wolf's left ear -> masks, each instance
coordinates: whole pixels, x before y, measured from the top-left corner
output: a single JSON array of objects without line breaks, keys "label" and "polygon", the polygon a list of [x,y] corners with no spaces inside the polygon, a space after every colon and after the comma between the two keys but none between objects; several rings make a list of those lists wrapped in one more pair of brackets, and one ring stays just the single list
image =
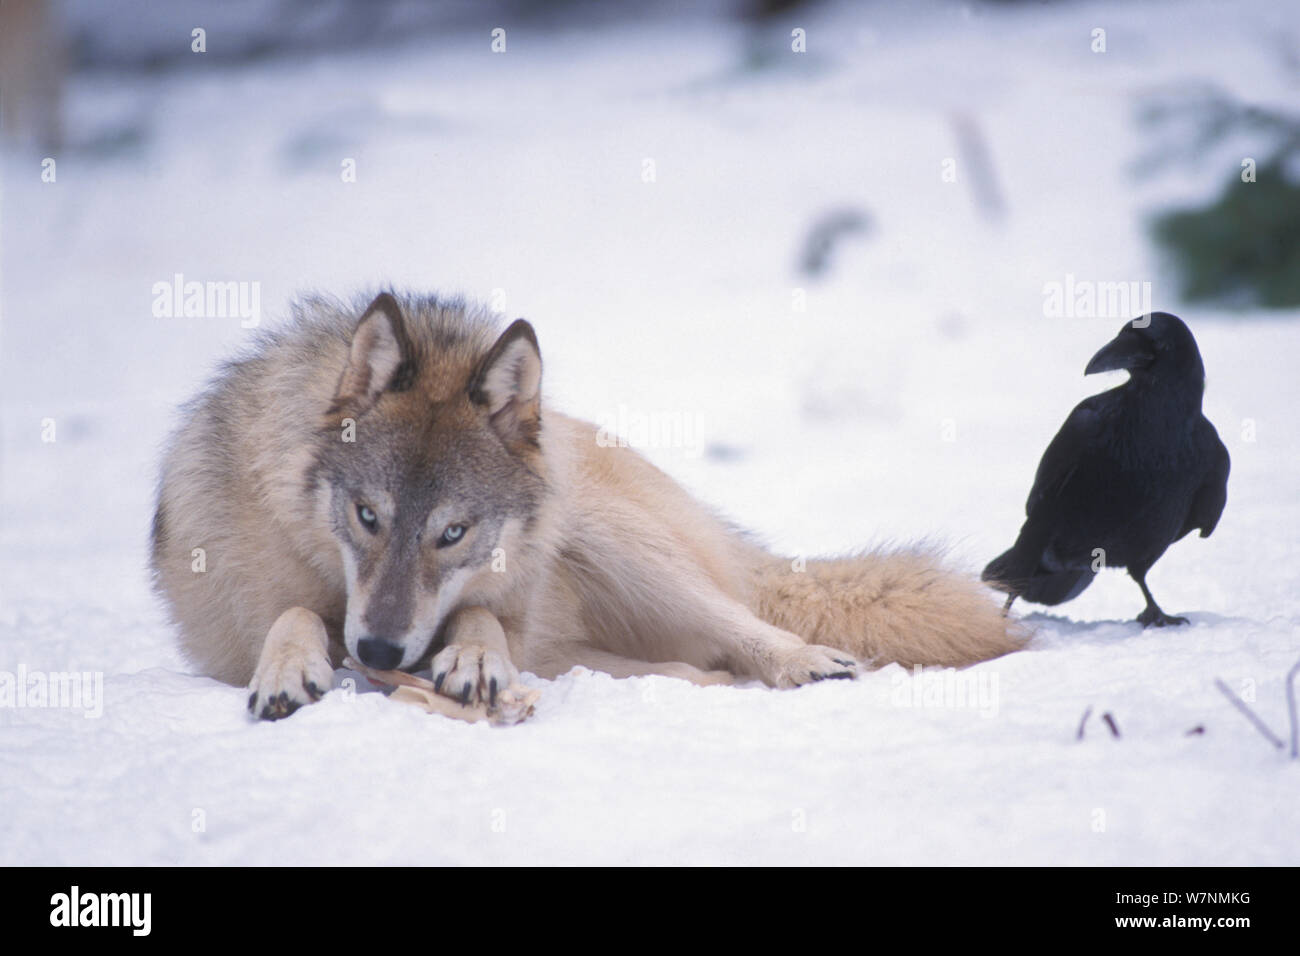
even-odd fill
[{"label": "wolf's left ear", "polygon": [[359,414],[370,408],[386,389],[401,390],[414,368],[413,351],[399,303],[389,292],[379,294],[366,310],[354,331],[347,364],[339,381],[331,412],[336,413],[346,409]]},{"label": "wolf's left ear", "polygon": [[540,423],[540,386],[542,366],[536,335],[531,325],[524,319],[518,319],[505,330],[482,360],[470,379],[468,390],[471,401],[486,408],[493,427],[510,447],[520,444],[537,446]]}]

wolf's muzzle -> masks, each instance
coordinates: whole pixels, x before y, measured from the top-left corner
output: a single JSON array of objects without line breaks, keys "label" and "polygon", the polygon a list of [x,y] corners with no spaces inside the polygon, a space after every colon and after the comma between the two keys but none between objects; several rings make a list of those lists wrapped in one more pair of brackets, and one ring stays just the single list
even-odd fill
[{"label": "wolf's muzzle", "polygon": [[400,664],[403,658],[403,649],[392,643],[379,638],[367,637],[359,640],[357,650],[357,656],[362,663],[369,667],[381,670],[389,670],[396,669]]}]

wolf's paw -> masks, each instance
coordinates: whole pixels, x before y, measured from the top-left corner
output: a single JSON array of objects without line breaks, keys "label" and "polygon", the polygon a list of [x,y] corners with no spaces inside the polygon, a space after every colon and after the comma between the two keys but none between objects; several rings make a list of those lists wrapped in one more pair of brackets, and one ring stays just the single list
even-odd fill
[{"label": "wolf's paw", "polygon": [[464,704],[482,703],[490,707],[495,707],[498,693],[516,684],[520,675],[507,656],[478,644],[451,644],[437,654],[432,661],[432,676],[437,691]]},{"label": "wolf's paw", "polygon": [[332,686],[333,670],[327,658],[323,656],[316,660],[286,660],[268,667],[264,661],[251,681],[248,708],[250,713],[262,720],[276,720],[290,715],[302,706],[318,701]]},{"label": "wolf's paw", "polygon": [[857,675],[859,663],[845,652],[828,646],[809,644],[791,651],[781,662],[776,682],[777,687],[794,687],[827,679],[854,679]]},{"label": "wolf's paw", "polygon": [[276,720],[289,716],[302,706],[319,700],[332,686],[333,672],[327,653],[327,638],[324,626],[316,614],[301,608],[294,608],[281,615],[269,632],[253,678],[249,687],[248,710],[254,717],[264,720]]}]

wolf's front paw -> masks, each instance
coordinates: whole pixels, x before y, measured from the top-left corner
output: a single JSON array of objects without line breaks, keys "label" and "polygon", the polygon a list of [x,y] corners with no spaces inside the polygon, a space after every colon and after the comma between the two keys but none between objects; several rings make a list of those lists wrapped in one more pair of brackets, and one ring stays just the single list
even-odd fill
[{"label": "wolf's front paw", "polygon": [[250,688],[248,709],[257,719],[274,720],[289,716],[302,706],[317,701],[330,689],[333,679],[333,669],[328,658],[326,633],[323,623],[317,615],[303,608],[293,608],[281,615],[268,633]]},{"label": "wolf's front paw", "polygon": [[318,701],[332,686],[333,670],[327,658],[322,656],[314,660],[286,659],[269,665],[263,660],[250,685],[249,711],[259,719],[274,720],[289,716],[302,706]]},{"label": "wolf's front paw", "polygon": [[437,692],[466,704],[482,703],[490,707],[495,707],[498,693],[518,682],[518,672],[507,656],[481,645],[473,644],[451,644],[437,654],[432,661],[432,675]]},{"label": "wolf's front paw", "polygon": [[845,652],[827,646],[810,644],[791,651],[781,662],[776,682],[777,687],[793,687],[827,679],[852,679],[857,676],[858,662]]}]

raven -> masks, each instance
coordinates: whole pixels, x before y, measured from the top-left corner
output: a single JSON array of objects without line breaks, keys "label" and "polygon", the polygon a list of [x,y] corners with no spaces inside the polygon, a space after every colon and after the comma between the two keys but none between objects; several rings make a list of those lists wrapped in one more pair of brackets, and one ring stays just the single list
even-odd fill
[{"label": "raven", "polygon": [[1174,315],[1158,312],[1125,323],[1118,335],[1090,360],[1084,374],[1123,369],[1131,374],[1123,385],[1083,400],[1073,411],[1042,456],[1026,505],[1026,520],[1013,547],[989,563],[981,578],[1008,595],[1006,610],[1018,596],[1036,604],[1055,605],[1072,599],[1086,589],[1101,566],[1124,567],[1141,589],[1147,605],[1137,619],[1143,626],[1185,624],[1188,620],[1163,613],[1144,581],[1148,571],[1171,544],[1198,528],[1202,538],[1212,533],[1225,507],[1230,460],[1226,448],[1201,409],[1205,375],[1198,347],[1188,327]]}]

